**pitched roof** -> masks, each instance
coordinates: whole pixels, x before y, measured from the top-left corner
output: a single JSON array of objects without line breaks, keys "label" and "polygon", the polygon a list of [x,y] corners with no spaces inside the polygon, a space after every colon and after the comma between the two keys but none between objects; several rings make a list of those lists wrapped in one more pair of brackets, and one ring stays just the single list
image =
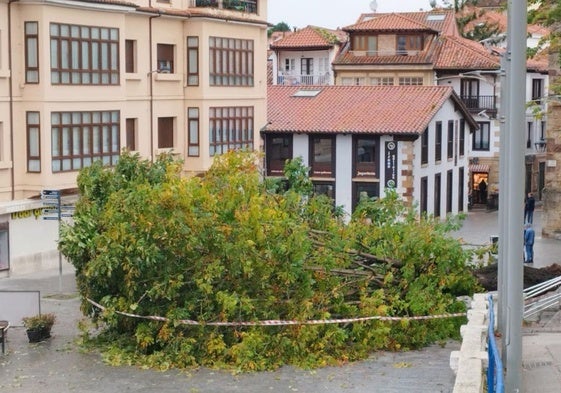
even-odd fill
[{"label": "pitched roof", "polygon": [[450,69],[458,70],[475,69],[485,70],[488,69],[496,69],[500,68],[500,58],[491,54],[480,44],[471,40],[459,37],[445,36],[441,36],[438,40],[438,52],[434,66],[435,70]]},{"label": "pitched roof", "polygon": [[[403,17],[416,22],[442,34],[453,35],[459,35],[456,24],[454,12],[451,10],[431,10],[433,11],[411,12],[404,12],[397,14]],[[392,15],[385,13],[365,13],[360,15],[355,25],[360,24],[369,20],[382,17],[386,15]]]},{"label": "pitched roof", "polygon": [[340,30],[335,30],[312,26],[308,26],[273,42],[270,45],[271,49],[283,49],[306,48],[329,48],[346,41],[346,33]]},{"label": "pitched roof", "polygon": [[460,109],[472,127],[477,127],[466,109],[450,86],[336,86],[268,86],[268,124],[263,131],[269,132],[316,133],[351,133],[380,135],[385,134],[420,135],[447,99],[452,99]]},{"label": "pitched roof", "polygon": [[[466,32],[473,31],[478,24],[483,23],[497,26],[500,32],[505,33],[507,32],[507,23],[508,19],[506,11],[500,10],[482,9],[478,2],[478,7],[470,6],[466,7],[458,16],[468,16],[475,15],[476,17],[465,25],[464,30]],[[535,24],[527,24],[527,30],[531,35],[544,36],[548,35],[551,31],[546,27]]]},{"label": "pitched roof", "polygon": [[388,32],[393,31],[427,31],[437,33],[438,31],[423,23],[402,14],[390,13],[392,14],[377,14],[371,18],[353,25],[345,27],[343,30],[351,32],[372,31]]}]

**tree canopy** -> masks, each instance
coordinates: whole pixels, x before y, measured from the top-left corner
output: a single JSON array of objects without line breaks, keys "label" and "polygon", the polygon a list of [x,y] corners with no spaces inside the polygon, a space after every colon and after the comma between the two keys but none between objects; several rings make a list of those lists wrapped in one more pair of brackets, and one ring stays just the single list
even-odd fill
[{"label": "tree canopy", "polygon": [[[409,317],[464,312],[466,307],[456,296],[472,294],[477,285],[467,263],[471,256],[449,233],[459,222],[420,218],[402,203],[394,192],[379,200],[364,198],[351,219],[343,219],[328,197],[312,195],[306,168],[297,159],[287,165],[288,186],[262,179],[257,153],[229,153],[215,158],[212,168],[203,176],[182,177],[179,163],[164,155],[153,163],[125,153],[114,168],[106,168],[98,163],[82,170],[77,178],[80,195],[72,225],[63,226],[59,248],[74,266],[84,314],[91,316],[103,329],[93,342],[103,347],[106,359],[113,363],[139,363],[159,368],[205,366],[222,366],[242,370],[265,370],[289,364],[305,367],[314,367],[364,358],[377,349],[398,350],[416,348],[458,335],[464,317],[417,320]],[[381,318],[360,322],[305,324],[306,321],[369,317]],[[257,321],[297,321],[294,325],[279,324],[260,326]],[[103,311],[89,303],[88,298],[104,306]],[[404,317],[399,321],[386,320],[382,317]],[[215,326],[215,322],[230,323],[234,326]]]}]

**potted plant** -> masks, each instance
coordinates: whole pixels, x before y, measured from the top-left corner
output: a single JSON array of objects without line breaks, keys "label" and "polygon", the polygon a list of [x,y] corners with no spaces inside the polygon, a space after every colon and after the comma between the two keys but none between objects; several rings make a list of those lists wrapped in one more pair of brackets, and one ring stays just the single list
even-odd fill
[{"label": "potted plant", "polygon": [[44,340],[50,337],[51,329],[54,323],[56,318],[54,314],[50,313],[46,313],[28,317],[24,317],[22,320],[28,336],[29,342],[39,342]]}]

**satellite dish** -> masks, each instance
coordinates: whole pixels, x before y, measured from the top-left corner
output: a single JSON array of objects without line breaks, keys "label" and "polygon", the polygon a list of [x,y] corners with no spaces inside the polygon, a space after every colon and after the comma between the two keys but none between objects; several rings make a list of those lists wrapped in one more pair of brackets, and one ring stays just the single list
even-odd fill
[{"label": "satellite dish", "polygon": [[370,2],[370,9],[374,12],[378,11],[377,10],[377,2],[378,1],[374,0]]}]

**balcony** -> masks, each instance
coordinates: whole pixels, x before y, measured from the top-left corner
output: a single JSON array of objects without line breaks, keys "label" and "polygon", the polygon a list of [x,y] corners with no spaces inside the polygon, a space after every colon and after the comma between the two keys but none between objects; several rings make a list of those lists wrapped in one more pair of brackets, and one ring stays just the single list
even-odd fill
[{"label": "balcony", "polygon": [[462,96],[460,97],[463,102],[471,113],[480,113],[484,111],[488,116],[492,118],[496,117],[497,112],[496,101],[496,97],[492,95],[490,96]]},{"label": "balcony", "polygon": [[191,0],[191,7],[204,8],[213,8],[229,10],[257,14],[257,0]]},{"label": "balcony", "polygon": [[277,85],[330,85],[331,75],[330,73],[326,73],[321,75],[317,74],[308,75],[304,74],[300,74],[280,75],[277,76]]}]

